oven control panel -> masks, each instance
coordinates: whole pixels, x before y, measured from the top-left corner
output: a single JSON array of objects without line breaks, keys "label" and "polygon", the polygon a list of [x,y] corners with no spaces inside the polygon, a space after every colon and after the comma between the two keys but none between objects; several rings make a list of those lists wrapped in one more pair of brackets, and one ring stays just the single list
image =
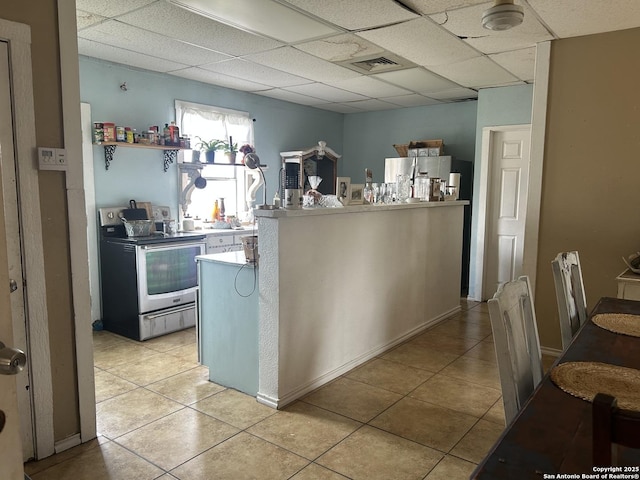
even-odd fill
[{"label": "oven control panel", "polygon": [[99,215],[100,226],[105,226],[122,225],[123,221],[121,220],[122,212],[128,207],[105,207],[98,209]]}]

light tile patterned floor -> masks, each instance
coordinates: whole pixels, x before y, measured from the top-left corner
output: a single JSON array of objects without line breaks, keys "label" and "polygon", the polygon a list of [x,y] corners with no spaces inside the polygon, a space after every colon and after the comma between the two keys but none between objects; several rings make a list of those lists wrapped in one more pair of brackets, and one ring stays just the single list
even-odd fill
[{"label": "light tile patterned floor", "polygon": [[32,480],[126,480],[292,479],[297,480],[378,479],[465,480],[501,433],[504,426],[504,415],[487,306],[483,304],[462,300],[462,312],[359,367],[279,411],[260,405],[254,398],[209,382],[207,368],[197,364],[194,328],[140,343],[105,332],[94,333],[98,439],[37,462],[24,465]]}]

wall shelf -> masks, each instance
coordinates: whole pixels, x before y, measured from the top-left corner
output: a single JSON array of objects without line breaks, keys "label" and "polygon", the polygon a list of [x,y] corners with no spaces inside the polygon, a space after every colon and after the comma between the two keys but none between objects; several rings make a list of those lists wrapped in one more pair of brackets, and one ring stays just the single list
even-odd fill
[{"label": "wall shelf", "polygon": [[95,145],[104,147],[105,163],[105,169],[108,170],[111,162],[112,162],[116,147],[120,146],[128,148],[138,148],[150,150],[159,150],[163,151],[164,163],[164,173],[168,170],[169,165],[177,160],[178,151],[183,150],[189,150],[185,148],[173,146],[151,145],[120,142],[102,142],[93,144]]}]

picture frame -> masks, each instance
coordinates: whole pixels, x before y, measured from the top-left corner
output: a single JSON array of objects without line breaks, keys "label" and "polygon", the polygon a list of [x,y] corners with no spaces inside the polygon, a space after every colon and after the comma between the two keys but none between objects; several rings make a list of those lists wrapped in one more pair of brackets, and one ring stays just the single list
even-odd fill
[{"label": "picture frame", "polygon": [[350,186],[349,205],[362,205],[364,202],[364,184],[351,184]]},{"label": "picture frame", "polygon": [[350,177],[336,177],[336,195],[339,201],[344,205],[348,205],[351,197],[351,181]]}]

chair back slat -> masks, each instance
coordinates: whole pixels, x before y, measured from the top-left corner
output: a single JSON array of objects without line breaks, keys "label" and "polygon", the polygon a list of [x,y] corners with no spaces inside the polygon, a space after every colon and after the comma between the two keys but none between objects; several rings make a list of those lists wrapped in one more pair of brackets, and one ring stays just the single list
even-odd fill
[{"label": "chair back slat", "polygon": [[567,347],[582,324],[586,321],[588,316],[582,274],[578,252],[576,251],[559,253],[552,262],[552,267],[560,324],[561,335],[563,350]]},{"label": "chair back slat", "polygon": [[542,379],[542,367],[540,346],[531,292],[528,277],[524,276],[517,280],[501,285],[493,298],[488,301],[489,310],[500,377],[506,419],[508,423],[514,418],[521,407]]}]

